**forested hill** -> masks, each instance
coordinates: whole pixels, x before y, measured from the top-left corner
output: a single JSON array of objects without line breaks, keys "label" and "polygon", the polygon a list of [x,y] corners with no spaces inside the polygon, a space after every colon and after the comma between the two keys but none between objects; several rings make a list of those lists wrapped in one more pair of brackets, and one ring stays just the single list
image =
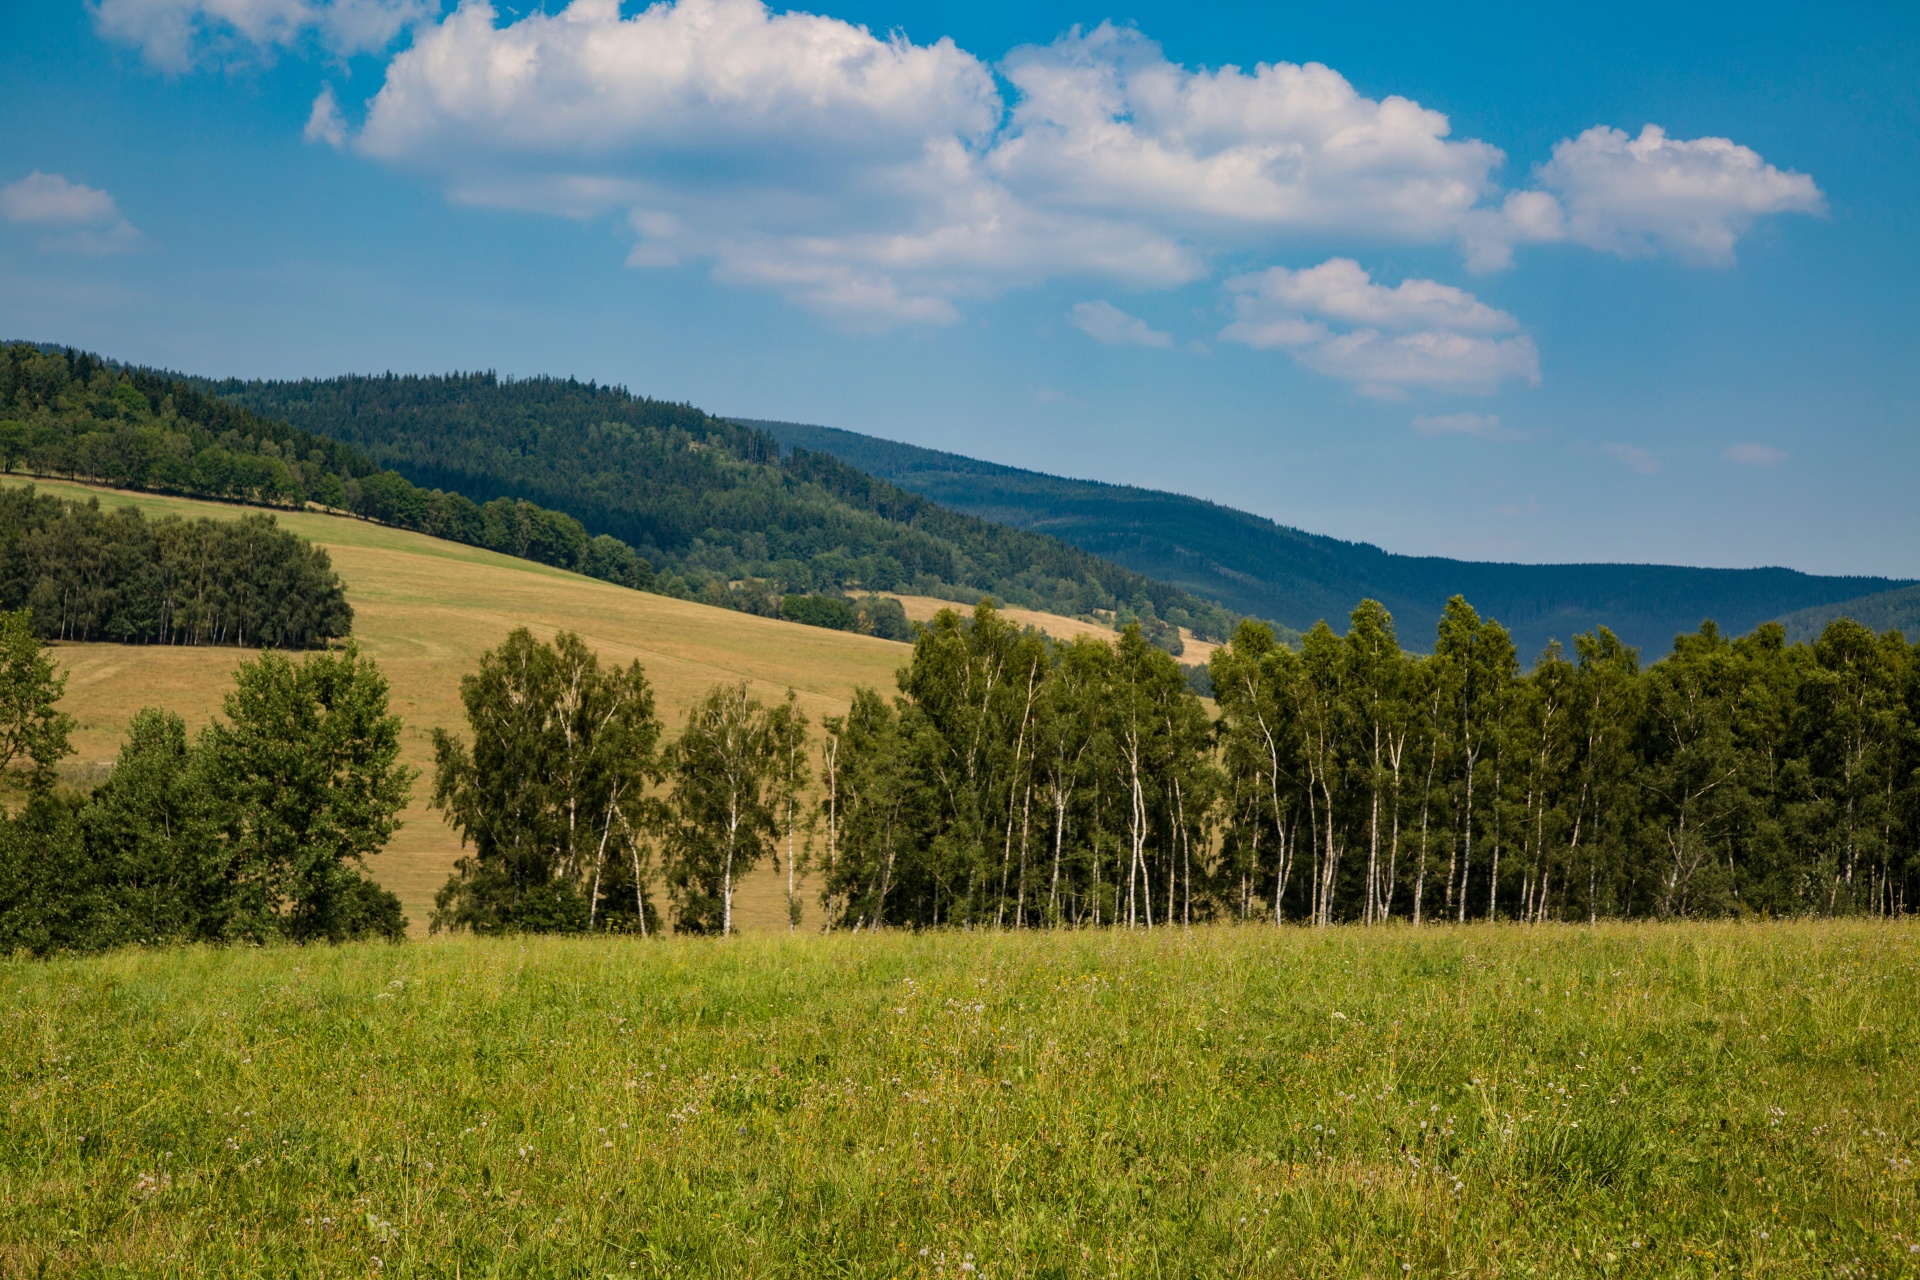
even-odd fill
[{"label": "forested hill", "polygon": [[1825,604],[1790,613],[1780,618],[1790,641],[1812,641],[1836,618],[1845,617],[1877,631],[1898,630],[1906,636],[1920,639],[1920,586],[1909,586],[1830,604]]},{"label": "forested hill", "polygon": [[1174,493],[1056,477],[827,427],[775,422],[747,422],[791,448],[822,452],[945,506],[1022,529],[1042,532],[1236,610],[1303,630],[1324,617],[1339,626],[1357,599],[1373,598],[1389,607],[1407,644],[1425,647],[1449,596],[1458,593],[1510,628],[1523,656],[1602,624],[1652,657],[1668,651],[1675,636],[1710,618],[1733,635],[1795,611],[1815,609],[1905,585],[1885,578],[1816,576],[1779,568],[1736,570],[1621,564],[1522,565],[1399,555],[1368,545],[1303,532],[1242,511]]},{"label": "forested hill", "polygon": [[1083,617],[1099,609],[1139,617],[1150,634],[1170,638],[1172,626],[1186,625],[1202,637],[1225,638],[1233,618],[1216,604],[1043,534],[1009,528],[950,510],[815,451],[783,451],[770,435],[682,405],[648,399],[619,388],[552,378],[509,380],[478,373],[443,376],[358,376],[291,382],[227,382],[202,384],[227,401],[353,448],[411,481],[481,501],[506,496],[567,513],[592,531],[628,542],[661,573],[657,590],[687,591],[713,602],[757,610],[782,592],[905,591],[950,597],[989,594],[1007,603]]}]

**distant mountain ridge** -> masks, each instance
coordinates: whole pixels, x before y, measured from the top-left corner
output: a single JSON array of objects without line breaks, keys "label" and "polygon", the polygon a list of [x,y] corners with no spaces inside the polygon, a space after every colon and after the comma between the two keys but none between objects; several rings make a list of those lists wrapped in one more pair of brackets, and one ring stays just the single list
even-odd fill
[{"label": "distant mountain ridge", "polygon": [[1920,637],[1920,586],[1908,586],[1831,604],[1815,606],[1784,615],[1779,620],[1785,628],[1789,641],[1809,641],[1815,638],[1836,618],[1845,617],[1880,632],[1897,629],[1910,639]]},{"label": "distant mountain ridge", "polygon": [[820,452],[954,510],[1052,537],[1240,612],[1303,629],[1324,617],[1338,628],[1360,598],[1378,599],[1393,613],[1404,644],[1427,648],[1446,599],[1456,593],[1507,626],[1527,659],[1555,638],[1568,645],[1574,635],[1603,624],[1651,658],[1667,652],[1675,636],[1710,618],[1733,634],[1788,614],[1812,613],[1913,585],[1911,580],[1813,575],[1782,568],[1720,569],[1628,564],[1525,565],[1402,555],[1301,530],[1212,502],[1168,492],[1057,477],[828,427],[736,418],[773,436],[784,447]]}]

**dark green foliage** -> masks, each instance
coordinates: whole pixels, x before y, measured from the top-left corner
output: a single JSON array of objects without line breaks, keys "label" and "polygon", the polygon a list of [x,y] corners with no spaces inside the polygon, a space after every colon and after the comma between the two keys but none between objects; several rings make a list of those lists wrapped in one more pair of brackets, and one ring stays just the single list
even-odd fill
[{"label": "dark green foliage", "polygon": [[[1677,640],[1673,654],[1643,670],[1634,651],[1605,629],[1579,638],[1571,658],[1552,646],[1524,673],[1507,631],[1457,598],[1448,604],[1429,658],[1402,651],[1387,610],[1369,600],[1352,612],[1345,637],[1321,623],[1290,647],[1259,623],[1245,623],[1204,669],[1183,669],[1130,626],[1113,645],[1091,638],[1050,646],[982,606],[968,619],[949,611],[919,631],[895,701],[861,690],[848,715],[827,721],[821,779],[826,905],[832,926],[1153,923],[1212,918],[1352,922],[1908,913],[1920,888],[1920,655],[1900,637],[1838,621],[1812,645],[1788,645],[1775,624],[1732,640],[1710,625]],[[1209,727],[1195,685],[1216,699],[1222,719]]]},{"label": "dark green foliage", "polygon": [[[295,663],[273,652],[240,667],[224,715],[191,743],[179,716],[150,708],[136,715],[110,777],[89,797],[53,795],[43,780],[17,815],[0,823],[0,954],[22,948],[37,954],[184,941],[335,941],[371,937],[399,940],[407,928],[397,899],[364,875],[365,859],[384,845],[408,796],[408,770],[398,764],[398,719],[387,714],[386,681],[352,649]],[[13,614],[6,625],[24,631],[24,620]]]},{"label": "dark green foliage", "polygon": [[[0,614],[0,781],[23,780],[31,794],[43,794],[53,786],[55,764],[70,752],[69,737],[74,721],[55,706],[64,693],[67,676],[57,671],[26,610]],[[23,777],[13,771],[20,765],[27,765]]]},{"label": "dark green foliage", "polygon": [[434,730],[436,776],[433,800],[473,849],[437,896],[432,928],[480,933],[618,931],[648,932],[658,925],[647,891],[653,806],[643,790],[658,774],[656,750],[660,729],[649,686],[637,662],[605,671],[577,635],[562,631],[550,646],[520,627],[460,683],[473,741],[471,746],[441,729]]},{"label": "dark green foliage", "polygon": [[784,758],[795,738],[804,738],[804,724],[793,699],[772,709],[765,706],[742,684],[716,686],[690,710],[682,734],[666,751],[665,766],[673,781],[666,832],[671,851],[666,867],[678,931],[731,933],[733,897],[738,880],[767,857],[774,856],[791,788],[782,783]]},{"label": "dark green foliage", "polygon": [[779,616],[787,620],[813,626],[844,631],[858,631],[859,617],[854,606],[843,598],[831,596],[790,594],[783,597]]},{"label": "dark green foliage", "polygon": [[316,655],[297,665],[273,651],[238,668],[235,688],[224,701],[225,720],[209,725],[198,746],[209,787],[222,799],[221,836],[229,854],[230,897],[225,932],[231,937],[337,941],[367,935],[398,938],[405,931],[397,899],[363,880],[364,859],[385,846],[409,797],[412,770],[398,763],[400,719],[388,713],[388,685],[375,666],[351,647],[342,652]]},{"label": "dark green foliage", "polygon": [[912,627],[899,600],[891,597],[869,595],[860,598],[855,602],[856,618],[856,630],[890,640],[905,641],[912,639]]},{"label": "dark green foliage", "polygon": [[0,347],[0,460],[6,470],[79,479],[123,487],[296,508],[310,501],[390,524],[601,577],[637,589],[652,589],[653,570],[631,547],[605,534],[592,538],[576,518],[514,498],[483,494],[484,505],[461,493],[420,488],[346,444],[256,414],[172,374],[112,365],[95,356],[16,343]]},{"label": "dark green foliage", "polygon": [[[1522,652],[1535,653],[1550,641],[1606,625],[1632,645],[1661,652],[1673,636],[1712,616],[1737,631],[1812,605],[1790,628],[1792,639],[1809,639],[1841,612],[1881,629],[1914,626],[1920,593],[1852,599],[1899,585],[1888,579],[1815,576],[1782,569],[1723,570],[1641,565],[1514,565],[1399,555],[1371,546],[1303,532],[1242,511],[1173,493],[1055,477],[831,428],[752,421],[791,449],[819,451],[949,509],[1055,537],[1141,574],[1241,612],[1303,631],[1321,618],[1339,619],[1356,598],[1382,600],[1413,635],[1431,634],[1450,595],[1463,594],[1505,621]],[[1162,618],[1177,621],[1157,598]]]},{"label": "dark green foliage", "polygon": [[1209,758],[1207,720],[1183,670],[1132,624],[1111,644],[1090,637],[1054,647],[981,604],[968,619],[948,610],[917,632],[913,660],[900,674],[901,696],[891,707],[872,690],[860,690],[848,715],[827,721],[822,782],[828,872],[822,898],[833,926],[976,924],[1014,927],[1047,923],[1165,923],[1193,918],[1194,889],[1207,893],[1205,825],[1219,778]]},{"label": "dark green foliage", "polygon": [[[440,377],[350,377],[321,381],[205,384],[230,400],[348,445],[414,481],[483,500],[508,495],[567,512],[591,528],[624,539],[665,571],[658,589],[757,612],[777,612],[783,595],[907,591],[973,599],[988,593],[1004,601],[1079,616],[1149,601],[1156,617],[1223,639],[1232,618],[1218,606],[1040,534],[1021,532],[943,508],[822,454],[798,450],[785,458],[770,435],[690,408],[633,396],[621,388],[555,379],[501,380],[488,373]],[[730,586],[748,579],[768,584],[768,590],[741,592]]]},{"label": "dark green foliage", "polygon": [[103,511],[96,499],[80,504],[36,493],[30,486],[0,488],[0,608],[30,608],[37,633],[49,639],[190,645],[213,644],[284,648],[316,648],[351,631],[352,610],[325,551],[276,526],[272,515],[247,515],[236,521],[166,517],[150,522],[132,506]]}]

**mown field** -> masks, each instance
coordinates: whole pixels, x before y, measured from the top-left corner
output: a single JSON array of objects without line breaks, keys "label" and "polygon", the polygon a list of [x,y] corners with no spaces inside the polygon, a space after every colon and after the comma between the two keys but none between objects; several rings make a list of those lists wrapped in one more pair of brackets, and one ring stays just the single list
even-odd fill
[{"label": "mown field", "polygon": [[575,941],[444,941],[403,946],[127,953],[74,961],[0,963],[0,1274],[15,1275],[1876,1276],[1920,1275],[1920,935],[1910,925],[1826,924],[1200,931]]},{"label": "mown field", "polygon": [[[545,640],[561,629],[577,631],[606,661],[642,661],[670,735],[677,732],[688,707],[714,683],[746,679],[765,700],[779,699],[793,686],[816,729],[822,716],[844,712],[856,684],[892,690],[895,670],[909,657],[905,644],[788,623],[634,591],[536,563],[343,516],[276,512],[279,524],[327,548],[355,611],[354,637],[391,680],[393,709],[404,719],[403,760],[423,772],[399,833],[369,867],[375,878],[399,895],[416,932],[424,933],[433,900],[460,853],[457,836],[429,806],[432,728],[466,731],[458,680],[515,627],[524,625]],[[143,706],[162,706],[181,714],[194,730],[218,710],[236,664],[252,654],[229,648],[172,648],[102,644],[57,644],[54,655],[70,676],[63,708],[80,722],[67,772],[77,784],[90,785],[105,777],[134,714]],[[40,491],[138,506],[149,514],[235,519],[249,508],[36,480]],[[785,878],[765,868],[743,885],[735,917],[745,929],[786,927]]]}]

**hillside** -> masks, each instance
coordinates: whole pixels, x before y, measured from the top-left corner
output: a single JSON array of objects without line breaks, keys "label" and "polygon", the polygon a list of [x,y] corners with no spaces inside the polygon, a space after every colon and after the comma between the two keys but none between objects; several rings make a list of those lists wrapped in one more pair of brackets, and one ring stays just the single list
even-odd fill
[{"label": "hillside", "polygon": [[1789,641],[1810,641],[1819,635],[1832,620],[1845,617],[1878,631],[1897,630],[1909,638],[1920,637],[1920,586],[1910,586],[1871,594],[1835,603],[1799,610],[1785,615],[1778,620],[1785,626]]},{"label": "hillside", "polygon": [[1114,609],[1140,615],[1154,634],[1156,621],[1224,640],[1234,620],[1216,604],[1041,533],[1017,530],[949,510],[817,451],[783,449],[771,436],[685,406],[646,399],[619,388],[552,378],[503,380],[487,373],[437,377],[349,377],[291,382],[196,382],[231,403],[364,454],[409,480],[482,502],[511,497],[567,514],[591,532],[626,541],[662,575],[655,588],[759,613],[782,592],[881,591],[973,600],[986,593],[1008,603],[1076,617]]},{"label": "hillside", "polygon": [[1360,598],[1378,599],[1394,614],[1403,643],[1425,649],[1447,598],[1457,592],[1510,629],[1526,659],[1546,644],[1604,624],[1651,657],[1666,652],[1675,635],[1711,618],[1735,635],[1781,615],[1841,602],[1904,585],[1884,578],[1815,576],[1778,568],[1735,570],[1623,564],[1523,565],[1397,555],[1373,546],[1308,533],[1232,508],[1169,492],[1056,477],[831,428],[789,423],[752,421],[786,447],[821,452],[954,510],[1056,538],[1244,613],[1304,629],[1323,617],[1340,625]]},{"label": "hillside", "polygon": [[[424,771],[432,764],[430,733],[436,725],[464,731],[458,680],[513,627],[525,625],[544,637],[569,628],[611,660],[640,659],[655,689],[661,716],[673,734],[694,699],[717,681],[749,679],[765,697],[778,697],[792,685],[812,722],[844,710],[857,683],[890,691],[908,646],[884,640],[793,624],[631,590],[509,556],[342,516],[275,512],[279,524],[325,548],[346,585],[357,641],[379,664],[392,683],[392,707],[404,720],[403,759]],[[133,714],[143,706],[160,705],[184,715],[193,729],[217,710],[235,665],[252,655],[234,650],[98,643],[56,645],[57,660],[71,675],[63,708],[80,721],[68,774],[83,784],[104,778]],[[431,779],[422,777],[400,833],[370,868],[377,880],[400,896],[417,932],[425,927],[433,898],[459,854],[457,837],[425,803]],[[147,513],[238,519],[249,507],[38,482],[38,490],[137,506]],[[783,882],[765,872],[744,886],[736,917],[750,929],[784,922]]]}]

